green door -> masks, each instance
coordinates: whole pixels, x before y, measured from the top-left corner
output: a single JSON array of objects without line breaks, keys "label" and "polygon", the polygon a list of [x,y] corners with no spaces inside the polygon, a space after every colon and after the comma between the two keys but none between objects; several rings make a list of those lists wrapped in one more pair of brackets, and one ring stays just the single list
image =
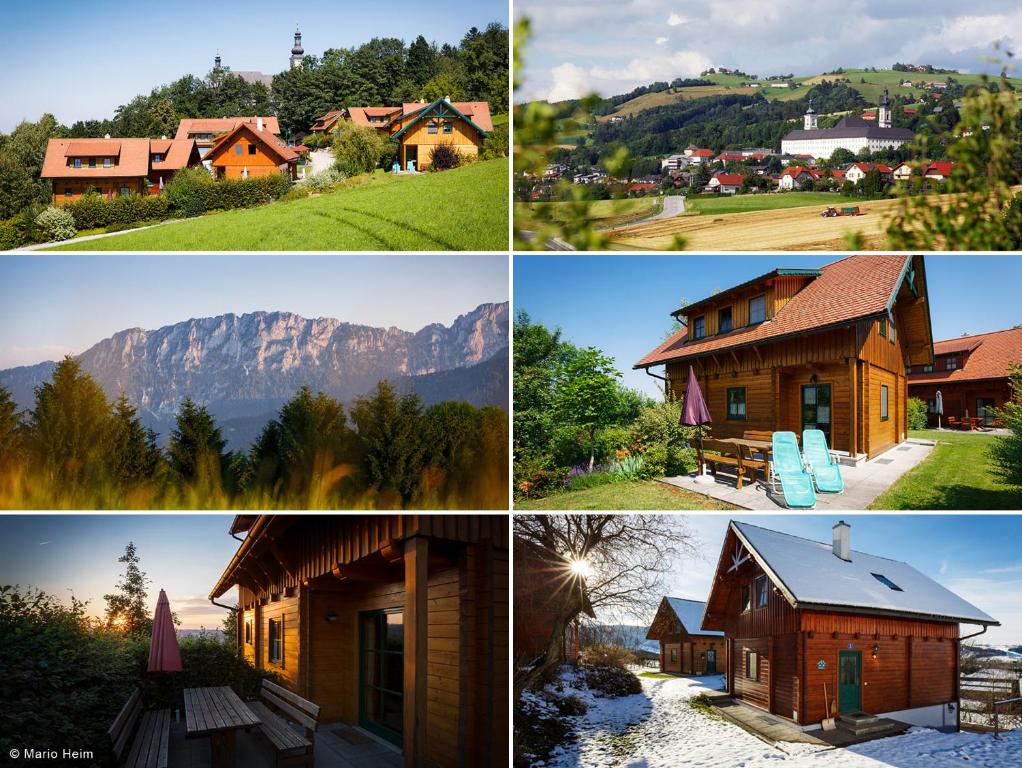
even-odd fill
[{"label": "green door", "polygon": [[838,682],[839,694],[839,713],[848,713],[861,711],[861,652],[853,651],[840,651],[839,656]]},{"label": "green door", "polygon": [[717,674],[716,661],[716,649],[708,649],[706,652],[706,675]]},{"label": "green door", "polygon": [[801,386],[801,419],[802,429],[818,429],[824,433],[829,447],[833,448],[831,437],[832,414],[831,409],[831,384],[811,384]]},{"label": "green door", "polygon": [[403,667],[404,661],[403,646],[404,636],[402,611],[374,611],[360,614],[360,702],[359,723],[366,729],[400,746],[403,733]]}]

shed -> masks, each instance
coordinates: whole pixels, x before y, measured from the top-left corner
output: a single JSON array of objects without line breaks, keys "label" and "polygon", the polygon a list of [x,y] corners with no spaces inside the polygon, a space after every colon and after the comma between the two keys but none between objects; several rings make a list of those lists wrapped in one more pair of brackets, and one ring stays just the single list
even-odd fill
[{"label": "shed", "polygon": [[706,603],[690,599],[664,596],[647,634],[647,640],[659,642],[660,671],[694,675],[709,675],[721,673],[726,667],[724,631],[701,629]]}]

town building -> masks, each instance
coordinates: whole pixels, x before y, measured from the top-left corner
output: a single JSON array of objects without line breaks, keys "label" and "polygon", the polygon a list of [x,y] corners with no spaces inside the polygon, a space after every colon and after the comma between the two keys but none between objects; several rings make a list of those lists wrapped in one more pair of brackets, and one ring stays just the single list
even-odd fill
[{"label": "town building", "polygon": [[215,179],[244,179],[265,176],[277,173],[296,179],[299,154],[271,132],[260,117],[254,124],[246,121],[237,123],[234,128],[216,137],[212,146],[202,160],[210,167]]},{"label": "town building", "polygon": [[804,128],[790,132],[782,138],[781,149],[782,154],[808,154],[815,158],[828,158],[837,149],[842,148],[857,154],[864,149],[873,151],[898,148],[914,140],[915,134],[911,130],[892,127],[891,111],[888,94],[885,88],[875,121],[869,121],[857,116],[845,116],[832,128],[822,129],[818,127],[818,117],[810,104],[804,116]]},{"label": "town building", "polygon": [[693,675],[706,675],[723,674],[727,668],[726,647],[723,631],[701,629],[706,603],[694,600],[664,596],[646,635],[647,640],[657,641],[659,648],[659,671]]},{"label": "town building", "polygon": [[739,173],[731,173],[719,172],[714,174],[708,182],[707,189],[712,192],[717,192],[721,194],[737,194],[742,188],[744,181],[743,175]]}]

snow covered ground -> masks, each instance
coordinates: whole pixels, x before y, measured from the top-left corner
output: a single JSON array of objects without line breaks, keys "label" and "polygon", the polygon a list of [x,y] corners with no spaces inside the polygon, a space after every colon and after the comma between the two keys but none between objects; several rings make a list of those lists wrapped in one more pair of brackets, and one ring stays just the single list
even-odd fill
[{"label": "snow covered ground", "polygon": [[772,746],[723,719],[708,716],[690,705],[689,699],[720,688],[724,682],[721,676],[690,678],[642,678],[643,693],[614,699],[597,698],[584,688],[572,690],[573,672],[565,674],[566,691],[584,700],[590,706],[586,715],[575,718],[577,740],[559,748],[547,763],[536,763],[551,768],[962,768],[1004,768],[1022,765],[1022,731],[1008,734],[998,743],[992,736],[962,733],[946,734],[917,727],[900,736],[878,740],[841,750],[807,744],[782,743]]}]

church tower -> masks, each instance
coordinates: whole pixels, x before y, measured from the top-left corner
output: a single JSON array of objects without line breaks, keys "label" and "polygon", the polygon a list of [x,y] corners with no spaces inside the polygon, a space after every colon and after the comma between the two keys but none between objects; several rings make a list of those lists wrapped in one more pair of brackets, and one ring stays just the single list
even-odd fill
[{"label": "church tower", "polygon": [[816,130],[818,126],[818,118],[812,106],[811,99],[804,117],[804,130]]},{"label": "church tower", "polygon": [[892,128],[892,117],[889,102],[888,90],[885,88],[882,96],[877,115],[878,126],[882,128]]},{"label": "church tower", "polygon": [[218,50],[214,60],[214,70],[217,71],[222,69],[222,62],[221,57]]},{"label": "church tower", "polygon": [[296,69],[301,68],[304,57],[304,51],[301,41],[302,35],[300,31],[296,26],[296,31],[294,37],[294,45],[291,52],[290,63],[292,69]]}]

